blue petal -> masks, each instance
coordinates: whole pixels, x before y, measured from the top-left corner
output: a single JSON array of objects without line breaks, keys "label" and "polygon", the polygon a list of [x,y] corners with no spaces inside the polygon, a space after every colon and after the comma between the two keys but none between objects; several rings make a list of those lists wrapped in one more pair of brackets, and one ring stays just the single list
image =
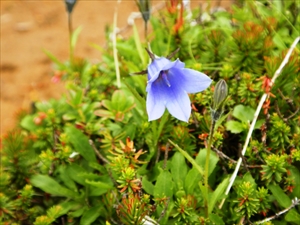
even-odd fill
[{"label": "blue petal", "polygon": [[174,62],[170,62],[173,64],[166,64],[163,68],[162,70],[168,70],[172,68],[176,68],[181,69],[179,68],[184,68],[185,64],[178,59],[177,58]]},{"label": "blue petal", "polygon": [[163,57],[161,57],[159,58],[154,60],[148,67],[148,82],[153,82],[158,78],[161,71],[163,71],[168,70],[172,68],[176,68],[181,69],[179,68],[184,68],[184,63],[177,59],[176,61],[172,62],[170,60]]},{"label": "blue petal", "polygon": [[148,92],[147,96],[146,105],[148,116],[148,120],[150,121],[158,119],[162,116],[165,110],[165,96],[162,89],[161,88],[162,83],[158,81],[156,85],[147,84],[147,92]]},{"label": "blue petal", "polygon": [[188,122],[190,115],[191,111],[190,100],[188,94],[181,87],[177,82],[174,82],[174,78],[170,83],[171,85],[170,87],[161,79],[159,79],[154,82],[150,84],[148,82],[147,91],[148,89],[147,102],[147,109],[149,121],[157,119],[161,117],[166,106],[171,115],[172,115],[176,118],[183,121]]},{"label": "blue petal", "polygon": [[154,79],[153,80],[157,79],[157,78],[164,67],[173,62],[163,57],[159,57],[161,58],[157,58],[153,61],[151,63],[148,67],[147,72],[148,70],[148,80]]},{"label": "blue petal", "polygon": [[[148,81],[146,91],[148,92],[147,97],[147,110],[149,121],[159,119],[163,114],[166,107],[171,115],[182,121],[188,122],[191,112],[191,107],[188,93],[194,93],[202,91],[210,85],[212,81],[209,77],[204,74],[194,70],[184,68],[184,63],[177,59],[177,60],[173,62],[163,57],[154,60],[148,67]],[[160,77],[161,75],[165,75],[167,77]],[[160,74],[163,70],[165,74]]]},{"label": "blue petal", "polygon": [[177,69],[179,68],[172,68],[169,72],[169,77],[168,75],[169,80],[172,80],[182,87],[187,93],[195,93],[200,92],[206,89],[211,84],[212,80],[206,75],[202,73],[195,70],[183,68]]},{"label": "blue petal", "polygon": [[188,122],[191,112],[190,100],[188,95],[187,93],[183,93],[180,95],[177,94],[179,93],[174,93],[174,96],[177,95],[176,98],[172,98],[172,100],[167,101],[166,107],[171,115],[180,120],[186,122]]},{"label": "blue petal", "polygon": [[166,107],[171,115],[172,115],[176,118],[182,121],[188,122],[191,113],[191,109],[190,100],[188,95],[185,90],[181,88],[180,83],[178,86],[178,83],[173,80],[169,80],[171,84],[171,86],[170,87],[164,86],[167,90],[165,91],[166,97]]}]

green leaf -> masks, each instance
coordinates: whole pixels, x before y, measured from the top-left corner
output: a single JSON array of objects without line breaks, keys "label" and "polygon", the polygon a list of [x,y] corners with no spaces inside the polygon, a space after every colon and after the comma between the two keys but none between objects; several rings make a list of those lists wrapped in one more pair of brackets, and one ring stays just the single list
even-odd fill
[{"label": "green leaf", "polygon": [[135,107],[134,98],[130,95],[126,95],[124,91],[120,90],[116,90],[113,94],[111,100],[104,100],[102,101],[102,105],[110,111],[104,110],[98,110],[94,113],[98,116],[102,117],[106,117],[117,120],[123,119],[123,117],[127,114],[125,113],[131,110],[131,109]]},{"label": "green leaf", "polygon": [[293,191],[291,196],[300,198],[300,173],[298,169],[299,168],[297,168],[293,166],[292,165],[289,169],[290,173],[291,171],[291,176],[295,179],[293,179],[295,182],[295,187]]},{"label": "green leaf", "polygon": [[204,173],[203,168],[199,166],[195,160],[185,151],[182,149],[176,144],[169,139],[169,142],[179,151],[180,151],[181,154],[196,168],[201,175],[205,174]]},{"label": "green leaf", "polygon": [[95,111],[94,112],[95,115],[103,118],[107,118],[114,119],[114,114],[110,111],[102,109],[99,109]]},{"label": "green leaf", "polygon": [[244,129],[244,128],[242,124],[243,123],[241,123],[237,121],[236,121],[231,120],[227,122],[226,125],[225,124],[227,130],[228,130],[232,133],[240,133],[245,130]]},{"label": "green leaf", "polygon": [[86,60],[85,63],[81,73],[81,82],[83,87],[84,87],[88,86],[90,81],[92,77],[92,74],[90,73],[91,67],[90,62],[89,64]]},{"label": "green leaf", "polygon": [[118,112],[122,112],[124,113],[131,109],[135,104],[132,96],[126,96],[124,92],[121,90],[117,90],[113,93],[112,97],[111,104],[112,109],[117,111]]},{"label": "green leaf", "polygon": [[263,125],[265,121],[263,120],[257,120],[255,124],[254,129],[260,129],[262,125]]},{"label": "green leaf", "polygon": [[220,117],[216,122],[214,129],[215,132],[217,129],[222,123],[229,115],[231,112],[230,110],[228,113]]},{"label": "green leaf", "polygon": [[221,199],[222,196],[225,192],[227,185],[228,187],[229,182],[229,178],[228,177],[226,178],[220,183],[216,189],[209,198],[209,207],[208,211],[210,215],[213,210],[215,206],[215,205],[219,199]]},{"label": "green leaf", "polygon": [[100,196],[107,193],[109,190],[110,189],[106,189],[97,187],[90,186],[89,189],[89,196]]},{"label": "green leaf", "polygon": [[106,193],[110,190],[114,188],[114,185],[111,179],[108,175],[102,175],[100,176],[96,174],[90,173],[82,173],[82,174],[78,176],[85,178],[85,183],[89,185],[90,190],[89,195],[92,196],[99,196]]},{"label": "green leaf", "polygon": [[208,201],[209,201],[208,190],[208,188],[201,182],[199,182],[199,186],[204,199]]},{"label": "green leaf", "polygon": [[145,115],[147,114],[146,107],[146,103],[145,99],[141,96],[140,95],[130,84],[128,84],[126,80],[123,80],[123,82],[132,94],[140,103],[143,107],[143,110]]},{"label": "green leaf", "polygon": [[69,94],[69,104],[74,108],[78,108],[82,103],[82,101],[84,93],[82,89],[74,91],[70,91]]},{"label": "green leaf", "polygon": [[107,172],[106,168],[102,165],[98,163],[92,162],[91,163],[90,161],[89,166],[97,170],[101,173],[107,173]]},{"label": "green leaf", "polygon": [[61,179],[64,183],[67,187],[75,191],[77,190],[77,187],[74,181],[69,175],[67,171],[67,166],[64,166],[62,165],[58,168],[60,180]]},{"label": "green leaf", "polygon": [[94,114],[99,117],[105,118],[109,118],[114,119],[114,115],[111,111],[100,109],[95,111],[94,110]]},{"label": "green leaf", "polygon": [[[211,151],[210,153],[209,166],[209,171],[208,175],[209,177],[211,173],[212,173],[216,166],[218,161],[219,161],[219,158],[215,152]],[[207,149],[201,149],[197,157],[201,158],[200,159],[199,162],[201,167],[203,168],[205,167],[205,163],[207,151]]]},{"label": "green leaf", "polygon": [[[214,170],[219,159],[214,151],[210,153],[209,163],[208,178],[213,171]],[[204,168],[206,159],[207,149],[202,149],[204,150],[200,150],[200,152],[197,157],[199,157],[200,167],[201,165],[203,169]],[[203,182],[199,182],[199,186],[202,193],[204,197],[205,200],[206,198],[208,202],[209,201],[208,188],[201,183]]]},{"label": "green leaf", "polygon": [[134,23],[133,26],[133,35],[137,51],[142,62],[142,65],[145,66],[146,66],[145,50],[143,48],[140,40],[138,31]]},{"label": "green leaf", "polygon": [[255,189],[257,186],[257,185],[254,178],[252,176],[250,172],[246,172],[248,173],[245,173],[243,177],[243,181],[248,182],[250,182],[253,186]]},{"label": "green leaf", "polygon": [[133,62],[138,63],[136,62],[140,63],[139,55],[138,55],[136,50],[132,44],[131,42],[130,44],[123,42],[117,42],[116,46],[118,51],[118,54],[123,56],[122,57],[122,58],[129,59]]},{"label": "green leaf", "polygon": [[73,201],[70,202],[64,202],[58,205],[60,205],[61,206],[61,210],[59,212],[59,216],[61,216],[68,213],[73,207],[78,205],[79,204]]},{"label": "green leaf", "polygon": [[56,64],[61,68],[65,67],[64,64],[59,61],[53,54],[48,51],[44,49],[43,52]]},{"label": "green leaf", "polygon": [[198,170],[194,167],[191,169],[190,169],[185,178],[185,180],[184,187],[187,194],[191,194],[194,193],[194,188],[195,190],[196,185],[201,179],[202,176],[200,174]]},{"label": "green leaf", "polygon": [[296,224],[299,224],[300,218],[300,216],[295,209],[292,209],[286,214],[285,219],[287,222],[292,222]]},{"label": "green leaf", "polygon": [[73,31],[71,38],[71,45],[72,49],[74,49],[78,39],[80,33],[82,29],[83,28],[79,27]]},{"label": "green leaf", "polygon": [[280,12],[284,11],[283,10],[283,6],[282,3],[284,2],[279,1],[275,1],[273,2],[272,3],[272,7],[275,11]]},{"label": "green leaf", "polygon": [[172,197],[173,193],[173,185],[172,176],[170,172],[166,171],[162,171],[158,177],[154,188],[154,196],[158,198],[159,197]]},{"label": "green leaf", "polygon": [[235,107],[233,111],[233,116],[240,120],[240,121],[245,122],[252,121],[254,117],[255,110],[248,106],[238,105],[236,106]]},{"label": "green leaf", "polygon": [[289,36],[289,32],[287,27],[285,27],[281,28],[282,29],[276,31],[274,36],[273,37],[273,41],[276,46],[277,47],[281,50],[283,50],[287,48],[286,44],[285,43],[282,38],[285,37]]},{"label": "green leaf", "polygon": [[142,186],[143,188],[148,194],[153,195],[154,185],[149,181],[148,180],[146,176],[143,176],[142,182]]},{"label": "green leaf", "polygon": [[22,120],[20,124],[23,128],[29,130],[29,131],[33,131],[37,129],[38,127],[34,122],[35,115],[26,115]]},{"label": "green leaf", "polygon": [[83,172],[85,173],[77,174],[77,176],[80,176],[87,180],[94,180],[106,182],[110,182],[110,179],[108,175],[99,175],[95,173],[89,172]]},{"label": "green leaf", "polygon": [[88,180],[84,181],[88,184],[89,184],[100,189],[103,189],[107,191],[108,190],[113,188],[113,183],[108,184],[100,181],[93,181]]},{"label": "green leaf", "polygon": [[288,208],[291,204],[292,203],[291,200],[284,192],[279,186],[271,184],[269,187],[269,189],[272,193],[275,198],[280,206],[283,208]]},{"label": "green leaf", "polygon": [[109,100],[104,99],[102,102],[102,105],[110,111],[114,110],[113,109],[112,104],[113,103]]},{"label": "green leaf", "polygon": [[[194,191],[194,189],[200,180],[201,180],[202,176],[199,172],[194,166],[192,169],[190,169],[186,176],[185,181],[185,190],[188,194],[192,194]],[[198,154],[195,160],[196,164],[199,165],[200,165],[201,161],[200,155]]]},{"label": "green leaf", "polygon": [[93,223],[101,214],[101,211],[104,209],[100,206],[95,206],[91,208],[83,213],[83,214],[80,221],[80,225],[88,225]]},{"label": "green leaf", "polygon": [[77,207],[75,211],[72,211],[68,213],[73,217],[81,217],[84,212],[88,209],[88,206],[84,205],[84,206]]},{"label": "green leaf", "polygon": [[83,158],[90,162],[96,162],[96,158],[95,153],[91,146],[90,146],[88,137],[86,136],[79,130],[74,127],[68,126],[70,127],[65,127],[65,133],[66,133],[68,137],[70,142],[72,143],[74,147],[76,152],[81,153],[79,154],[83,156]]},{"label": "green leaf", "polygon": [[70,113],[66,113],[62,116],[63,120],[68,121],[75,120],[77,118],[77,114],[73,112],[68,112]]},{"label": "green leaf", "polygon": [[[60,205],[53,206],[47,210],[47,215],[50,219],[51,217],[51,222],[49,221],[47,221],[47,224],[52,224],[55,220],[56,219],[68,213],[74,206],[78,205],[77,203],[73,202],[66,202],[59,204]],[[34,224],[36,224],[35,222]]]},{"label": "green leaf", "polygon": [[80,166],[77,164],[72,164],[68,166],[66,170],[67,170],[67,172],[72,179],[76,182],[82,185],[86,185],[85,180],[85,178],[79,175],[82,174],[86,173],[86,170],[85,170]]},{"label": "green leaf", "polygon": [[209,219],[211,220],[212,224],[224,225],[225,224],[222,219],[222,218],[215,214],[209,214]]},{"label": "green leaf", "polygon": [[171,165],[171,172],[173,179],[173,180],[179,191],[180,187],[183,187],[183,183],[184,179],[186,176],[188,168],[187,167],[184,156],[179,152],[176,152],[172,158]]},{"label": "green leaf", "polygon": [[56,196],[61,196],[74,198],[78,196],[78,194],[77,193],[66,188],[60,185],[57,181],[50,177],[46,175],[45,175],[37,174],[39,175],[34,175],[30,180],[33,186],[37,187],[50,194]]}]

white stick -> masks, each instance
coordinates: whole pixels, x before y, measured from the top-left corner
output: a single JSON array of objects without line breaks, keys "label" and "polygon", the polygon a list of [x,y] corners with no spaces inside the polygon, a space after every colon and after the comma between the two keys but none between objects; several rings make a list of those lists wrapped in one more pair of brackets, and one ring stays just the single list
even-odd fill
[{"label": "white stick", "polygon": [[264,223],[272,220],[279,217],[281,215],[287,212],[296,206],[300,204],[300,200],[296,197],[296,198],[292,200],[292,204],[287,208],[275,214],[275,215],[265,219],[261,221],[256,222],[253,224],[262,224]]},{"label": "white stick", "polygon": [[[235,170],[232,175],[230,179],[230,182],[226,190],[225,195],[229,195],[228,194],[233,184],[239,170],[242,160],[242,156],[244,156],[250,140],[255,125],[259,114],[262,107],[265,101],[269,94],[270,93],[264,93],[261,99],[255,112],[254,117],[248,132],[245,143],[242,150],[241,155],[237,163]],[[287,63],[293,51],[300,39],[299,35],[294,41],[284,59],[279,67],[276,71],[271,81],[270,88],[272,87],[275,82],[275,81],[282,71],[282,70]],[[219,207],[221,209],[225,201],[225,197],[220,204]]]}]

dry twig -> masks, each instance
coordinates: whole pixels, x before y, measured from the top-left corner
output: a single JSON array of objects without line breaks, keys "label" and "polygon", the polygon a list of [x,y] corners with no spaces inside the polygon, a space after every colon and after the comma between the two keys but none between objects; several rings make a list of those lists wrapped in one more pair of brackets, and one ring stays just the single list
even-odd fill
[{"label": "dry twig", "polygon": [[292,204],[287,208],[277,213],[276,214],[261,221],[256,222],[253,224],[262,224],[266,222],[270,221],[277,218],[281,215],[288,212],[290,210],[296,206],[300,204],[300,199],[296,198],[292,200]]},{"label": "dry twig", "polygon": [[102,155],[97,149],[95,145],[94,144],[94,143],[90,138],[89,143],[93,149],[99,159],[103,161],[105,164],[109,164],[109,161],[103,156]]}]

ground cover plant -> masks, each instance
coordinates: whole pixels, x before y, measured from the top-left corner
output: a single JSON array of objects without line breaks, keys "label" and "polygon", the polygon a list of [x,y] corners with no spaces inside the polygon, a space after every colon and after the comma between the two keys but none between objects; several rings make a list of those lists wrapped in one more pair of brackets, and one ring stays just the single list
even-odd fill
[{"label": "ground cover plant", "polygon": [[102,53],[101,63],[94,64],[85,59],[76,57],[75,44],[81,29],[72,29],[71,17],[76,1],[66,0],[70,32],[70,59],[63,63],[49,52],[44,52],[55,62],[52,82],[65,81],[68,93],[60,99],[35,103],[32,112],[20,112],[18,126],[3,136],[1,152],[0,212],[1,224],[33,224],[37,225],[60,224],[269,224],[299,224],[300,172],[300,112],[299,44],[300,6],[299,1],[239,1],[227,11],[214,8],[210,5],[189,11],[182,1],[165,1],[166,7],[152,15],[150,1],[137,1],[145,23],[144,37],[140,36],[134,24],[132,36],[126,39],[116,33],[116,24],[107,28],[107,48],[96,46]]}]

